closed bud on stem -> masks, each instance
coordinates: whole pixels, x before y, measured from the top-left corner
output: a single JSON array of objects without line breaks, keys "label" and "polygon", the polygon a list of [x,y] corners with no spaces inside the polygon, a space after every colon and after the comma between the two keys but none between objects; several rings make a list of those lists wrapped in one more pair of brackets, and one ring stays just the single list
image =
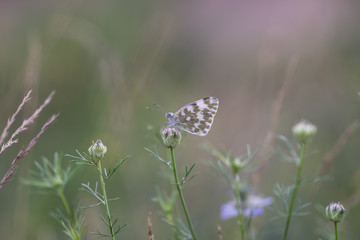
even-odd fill
[{"label": "closed bud on stem", "polygon": [[234,173],[237,174],[243,167],[243,165],[240,158],[235,158],[231,161],[230,162],[230,163]]},{"label": "closed bud on stem", "polygon": [[164,127],[161,132],[161,136],[164,144],[167,148],[174,148],[180,143],[181,139],[181,135],[180,131],[176,128],[172,127]]},{"label": "closed bud on stem", "polygon": [[313,124],[306,120],[301,120],[299,123],[295,124],[292,128],[292,132],[293,134],[300,143],[306,144],[306,142],[312,138],[316,133],[317,131],[317,127]]},{"label": "closed bud on stem", "polygon": [[334,222],[339,222],[343,220],[346,214],[346,210],[342,204],[339,203],[341,202],[334,203],[336,202],[331,202],[326,208],[326,214],[329,219]]},{"label": "closed bud on stem", "polygon": [[94,143],[92,144],[88,150],[90,154],[91,155],[96,157],[99,158],[103,157],[107,151],[107,147],[104,145],[100,139],[99,139]]}]

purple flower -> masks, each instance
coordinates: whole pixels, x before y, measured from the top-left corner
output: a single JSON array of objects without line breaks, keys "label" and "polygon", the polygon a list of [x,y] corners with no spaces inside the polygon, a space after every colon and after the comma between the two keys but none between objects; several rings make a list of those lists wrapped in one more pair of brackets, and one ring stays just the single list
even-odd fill
[{"label": "purple flower", "polygon": [[238,215],[238,212],[236,206],[236,202],[234,201],[230,201],[232,202],[228,202],[222,205],[221,204],[220,211],[220,215],[221,219],[225,220],[231,218],[232,218]]},{"label": "purple flower", "polygon": [[[265,197],[263,198],[259,196],[253,195],[249,195],[244,203],[243,202],[242,208],[244,216],[248,218],[258,216],[264,213],[264,207],[271,205],[273,201],[272,197]],[[238,211],[236,207],[236,203],[235,201],[231,201],[224,204],[220,207],[220,217],[224,220],[235,217],[238,215]]]}]

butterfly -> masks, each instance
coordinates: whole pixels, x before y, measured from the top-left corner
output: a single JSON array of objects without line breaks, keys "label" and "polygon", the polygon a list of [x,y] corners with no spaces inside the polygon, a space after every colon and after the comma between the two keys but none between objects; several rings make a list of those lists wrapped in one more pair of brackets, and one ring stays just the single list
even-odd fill
[{"label": "butterfly", "polygon": [[204,98],[185,105],[179,108],[175,113],[167,112],[164,114],[167,119],[167,127],[174,127],[178,128],[195,135],[203,136],[207,135],[211,127],[218,109],[219,104],[219,100],[215,97],[206,97]]}]

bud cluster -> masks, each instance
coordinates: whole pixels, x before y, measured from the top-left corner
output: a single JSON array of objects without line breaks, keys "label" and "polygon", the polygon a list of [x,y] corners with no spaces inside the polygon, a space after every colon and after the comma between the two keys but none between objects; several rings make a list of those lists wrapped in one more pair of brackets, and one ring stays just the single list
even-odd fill
[{"label": "bud cluster", "polygon": [[167,126],[163,128],[161,132],[161,136],[164,144],[167,148],[174,148],[180,143],[181,139],[181,134],[179,130],[177,128],[173,127],[167,127]]},{"label": "bud cluster", "polygon": [[317,127],[313,124],[306,120],[301,120],[301,121],[293,126],[292,129],[293,134],[300,143],[304,143],[304,144],[309,140],[315,135],[317,131]]},{"label": "bud cluster", "polygon": [[104,145],[100,139],[99,139],[94,143],[92,144],[88,150],[90,154],[91,155],[95,157],[100,158],[104,156],[107,151],[107,147]]},{"label": "bud cluster", "polygon": [[334,222],[339,222],[343,220],[345,216],[346,212],[346,210],[342,204],[339,203],[341,202],[334,203],[336,202],[331,202],[326,208],[326,214],[329,219]]}]

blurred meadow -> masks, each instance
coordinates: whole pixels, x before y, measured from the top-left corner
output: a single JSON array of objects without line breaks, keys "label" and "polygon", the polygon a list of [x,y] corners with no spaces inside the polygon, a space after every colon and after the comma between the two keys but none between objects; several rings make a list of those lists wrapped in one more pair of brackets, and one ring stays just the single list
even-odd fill
[{"label": "blurred meadow", "polygon": [[[184,187],[184,194],[199,239],[217,239],[217,226],[221,225],[224,239],[240,239],[235,219],[224,220],[220,219],[220,206],[231,199],[230,189],[208,164],[215,159],[199,146],[205,142],[230,151],[235,155],[245,154],[247,143],[254,149],[265,145],[266,165],[251,176],[250,185],[264,196],[274,196],[272,190],[275,183],[290,184],[294,181],[296,168],[280,159],[274,150],[280,145],[275,136],[281,134],[291,139],[291,126],[304,118],[315,124],[319,130],[308,149],[311,153],[304,163],[303,174],[305,180],[316,176],[326,161],[330,159],[326,169],[328,180],[321,183],[315,191],[309,182],[300,187],[300,199],[312,203],[307,209],[312,214],[293,218],[288,239],[317,239],[328,222],[315,208],[318,204],[325,206],[332,201],[341,201],[349,211],[343,223],[339,226],[343,239],[359,239],[360,203],[360,134],[359,128],[360,107],[360,2],[351,0],[259,1],[205,1],[73,0],[55,1],[51,0],[11,1],[2,0],[0,4],[0,131],[4,128],[8,120],[28,91],[32,89],[31,99],[16,119],[12,131],[41,104],[51,91],[56,90],[54,98],[28,130],[18,136],[19,142],[0,155],[0,172],[2,177],[20,149],[25,147],[52,114],[61,113],[57,119],[41,137],[29,154],[21,160],[11,181],[0,189],[0,239],[16,240],[20,239],[39,240],[67,239],[56,221],[48,213],[62,207],[56,195],[48,195],[23,183],[35,168],[34,162],[44,156],[52,160],[55,152],[74,155],[76,150],[86,152],[95,139],[101,139],[108,149],[103,166],[126,155],[131,156],[119,169],[107,184],[109,195],[120,198],[110,203],[114,214],[127,228],[118,235],[118,239],[148,239],[147,213],[152,212],[152,229],[156,240],[172,239],[171,229],[164,221],[158,205],[153,201],[156,187],[169,188],[164,165],[153,159],[144,148],[153,149],[155,144],[163,156],[169,156],[162,147],[157,135],[166,122],[163,112],[146,110],[154,101],[167,111],[173,112],[186,103],[209,96],[216,96],[221,103],[210,133],[205,138],[186,133],[175,151],[180,174],[184,175],[184,166],[196,163],[194,170],[196,176]],[[79,191],[80,184],[98,180],[95,170],[85,167],[79,170],[69,183],[65,191],[74,206],[91,202],[86,193]],[[264,214],[255,218],[253,224],[259,233],[258,239],[281,239],[273,229],[284,225],[284,219],[269,221],[274,213],[266,210]],[[93,239],[91,232],[104,228],[99,217],[100,209],[94,208],[84,211],[88,239]],[[62,165],[72,165],[70,157],[64,157]]]}]

